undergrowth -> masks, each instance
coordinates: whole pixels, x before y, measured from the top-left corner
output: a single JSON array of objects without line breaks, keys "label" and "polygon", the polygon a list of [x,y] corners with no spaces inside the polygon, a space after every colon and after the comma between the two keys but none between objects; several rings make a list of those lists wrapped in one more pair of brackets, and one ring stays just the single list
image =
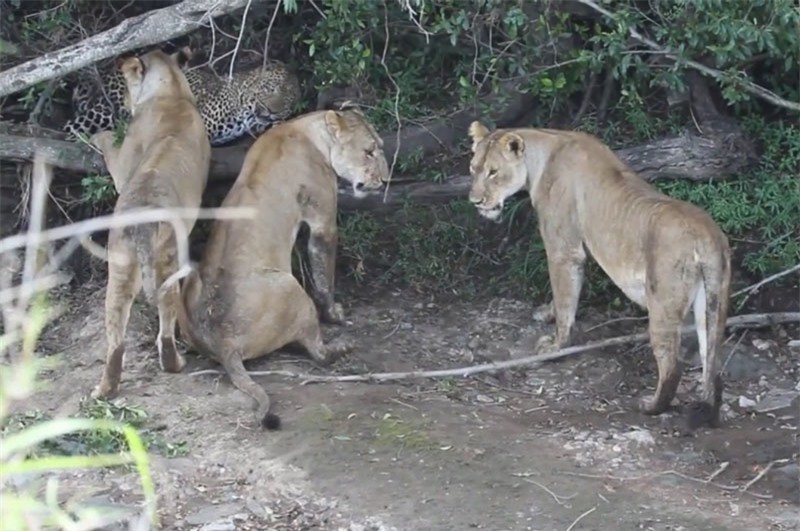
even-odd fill
[{"label": "undergrowth", "polygon": [[[160,432],[159,427],[148,426],[149,414],[140,407],[125,404],[122,400],[110,401],[87,398],[81,402],[76,418],[111,421],[117,422],[136,428],[146,450],[158,452],[168,457],[184,456],[189,452],[185,441],[168,442]],[[97,455],[117,453],[127,450],[127,445],[124,435],[117,431],[104,429],[96,429],[70,433],[42,441],[39,445],[31,450],[29,457],[42,457],[50,455],[62,455],[66,456],[81,455]],[[50,415],[37,410],[14,414],[5,419],[2,426],[2,436],[5,437],[53,419]]]}]

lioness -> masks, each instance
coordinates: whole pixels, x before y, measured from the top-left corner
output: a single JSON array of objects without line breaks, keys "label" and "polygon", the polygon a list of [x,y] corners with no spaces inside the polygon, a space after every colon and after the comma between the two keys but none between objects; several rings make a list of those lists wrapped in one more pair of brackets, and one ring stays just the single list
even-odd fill
[{"label": "lioness", "polygon": [[650,339],[659,374],[655,396],[642,402],[642,411],[654,415],[666,411],[675,395],[681,376],[679,330],[689,308],[693,308],[703,369],[702,401],[691,404],[688,419],[689,428],[717,424],[722,392],[719,358],[728,308],[730,277],[730,252],[727,238],[709,215],[696,206],[662,194],[636,174],[596,137],[584,133],[542,129],[501,129],[491,132],[477,120],[469,126],[473,155],[470,163],[471,183],[469,198],[483,216],[496,220],[506,199],[520,190],[527,190],[537,214],[540,233],[544,243],[553,298],[548,312],[556,321],[556,336],[542,342],[542,350],[556,350],[569,344],[583,278],[586,249],[615,283],[635,303],[648,310]]},{"label": "lioness", "polygon": [[[150,207],[174,207],[199,208],[202,194],[206,185],[210,161],[210,145],[203,121],[195,106],[195,100],[181,68],[191,57],[191,49],[183,48],[171,56],[157,50],[121,61],[119,67],[124,75],[128,92],[126,100],[132,119],[121,147],[114,147],[112,132],[98,133],[91,141],[101,149],[118,194],[115,213]],[[108,283],[106,297],[106,329],[108,348],[104,374],[92,397],[109,397],[116,394],[121,376],[124,353],[124,338],[132,304],[143,283],[147,298],[152,302],[156,288],[177,269],[175,231],[170,223],[148,223],[110,230],[108,240]],[[186,363],[176,348],[174,336],[180,295],[178,285],[173,285],[158,300],[159,330],[156,342],[162,370],[178,373]],[[196,219],[183,219],[187,235]]]},{"label": "lioness", "polygon": [[[310,112],[273,127],[261,136],[248,150],[241,171],[223,203],[224,207],[253,207],[258,213],[255,218],[239,220],[215,220],[200,266],[189,274],[183,282],[179,323],[193,346],[222,364],[235,386],[258,402],[257,417],[264,429],[280,428],[280,418],[271,412],[269,395],[246,372],[243,361],[265,355],[290,343],[299,343],[318,363],[327,364],[350,347],[344,343],[323,344],[315,301],[323,318],[337,323],[343,320],[343,308],[333,300],[335,262],[337,242],[337,175],[349,181],[358,194],[382,187],[388,176],[388,166],[382,150],[382,140],[358,110]],[[312,281],[312,300],[292,274],[291,254],[299,230],[304,223],[309,229],[308,251]]]}]

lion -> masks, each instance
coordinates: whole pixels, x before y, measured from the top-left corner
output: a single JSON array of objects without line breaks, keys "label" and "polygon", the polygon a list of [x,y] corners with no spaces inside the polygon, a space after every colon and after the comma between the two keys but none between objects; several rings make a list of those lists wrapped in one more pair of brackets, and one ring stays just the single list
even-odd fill
[{"label": "lion", "polygon": [[539,229],[545,248],[549,276],[553,294],[552,301],[534,316],[541,320],[555,319],[555,338],[547,336],[539,343],[542,351],[557,350],[569,345],[581,288],[587,251],[630,300],[648,311],[650,342],[659,371],[655,395],[642,401],[641,411],[652,416],[667,411],[681,379],[680,327],[692,307],[703,370],[701,400],[690,405],[686,423],[692,430],[702,425],[717,426],[723,387],[720,356],[729,302],[731,255],[727,237],[707,212],[694,205],[662,194],[625,164],[599,139],[587,133],[531,128],[489,130],[477,120],[468,128],[472,144],[470,201],[485,218],[497,220],[506,199],[519,191],[526,190],[537,213]]},{"label": "lion", "polygon": [[[179,321],[180,328],[194,348],[219,362],[229,375],[233,384],[257,403],[257,419],[264,429],[280,429],[280,417],[272,412],[269,394],[246,373],[243,361],[263,356],[289,344],[300,344],[319,365],[326,365],[353,348],[346,341],[323,343],[319,319],[333,323],[343,323],[343,309],[333,298],[337,237],[337,175],[350,183],[359,197],[381,188],[388,179],[388,165],[383,152],[383,141],[358,109],[310,112],[273,127],[265,133],[249,148],[238,176],[223,202],[222,207],[252,207],[257,213],[253,219],[215,220],[200,263],[183,279]],[[291,255],[301,226],[309,228],[307,251],[311,273],[311,298],[292,273]]]},{"label": "lion", "polygon": [[[209,170],[211,148],[202,118],[196,108],[196,101],[181,68],[191,59],[192,49],[185,47],[171,55],[156,50],[120,61],[119,67],[125,78],[127,88],[126,105],[133,116],[121,147],[115,147],[113,133],[106,131],[93,136],[92,141],[102,152],[118,194],[114,212],[121,213],[139,209],[177,207],[199,209]],[[108,239],[108,279],[105,307],[107,355],[102,378],[92,393],[92,397],[112,397],[118,392],[124,356],[124,338],[133,301],[144,285],[146,298],[152,303],[157,289],[177,268],[177,246],[175,230],[170,223],[158,222],[110,229]],[[159,317],[159,330],[156,341],[161,367],[165,372],[178,373],[186,362],[176,348],[175,331],[180,294],[178,285],[174,285],[155,301]],[[179,220],[189,234],[197,218]]]}]

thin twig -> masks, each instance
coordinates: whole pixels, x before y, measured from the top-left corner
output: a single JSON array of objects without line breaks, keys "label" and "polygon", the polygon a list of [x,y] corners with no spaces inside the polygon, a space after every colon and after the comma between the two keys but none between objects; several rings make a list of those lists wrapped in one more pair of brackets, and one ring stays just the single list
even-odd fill
[{"label": "thin twig", "polygon": [[714,486],[722,490],[733,492],[739,491],[760,499],[773,499],[771,495],[756,494],[751,492],[742,490],[741,488],[734,485],[724,485],[714,482],[710,479],[702,479],[686,475],[675,470],[664,471],[641,475],[628,477],[593,474],[578,473],[569,471],[562,471],[563,474],[577,477],[618,481],[640,481],[653,479],[657,477],[669,475],[675,476],[692,482]]},{"label": "thin twig", "polygon": [[726,462],[721,463],[720,467],[713,473],[708,477],[706,481],[710,483],[728,468],[730,463],[728,461],[724,461]]},{"label": "thin twig", "polygon": [[[736,83],[745,91],[761,98],[777,106],[796,111],[800,111],[800,103],[787,100],[769,90],[746,79],[734,79]],[[645,45],[651,49],[661,53],[673,60],[679,60],[679,54],[640,34],[635,28],[631,27],[628,32],[633,39]],[[680,58],[681,62],[694,69],[713,78],[718,81],[723,81],[729,77],[726,73],[690,59]],[[577,0],[582,4],[593,9],[616,22],[617,18],[613,13],[602,7],[592,0]]]},{"label": "thin twig", "polygon": [[381,58],[381,63],[387,76],[394,87],[395,91],[394,110],[395,118],[397,125],[395,149],[389,171],[389,177],[384,188],[384,194],[383,201],[386,202],[389,191],[391,180],[399,154],[402,123],[399,112],[399,108],[400,88],[390,71],[385,61],[390,40],[388,22],[388,9],[386,3],[387,0],[384,0],[384,29],[385,39],[384,46]]},{"label": "thin twig", "polygon": [[747,334],[746,330],[739,338],[731,351],[723,364],[722,368],[719,370],[723,374],[729,362],[735,354],[737,352],[738,348],[743,340]]},{"label": "thin twig", "polygon": [[629,321],[637,321],[646,320],[650,317],[646,315],[645,316],[631,317],[623,317],[611,319],[602,323],[598,324],[586,329],[584,333],[587,333],[592,331],[615,323]]},{"label": "thin twig", "polygon": [[[499,362],[495,362],[451,369],[419,371],[375,373],[335,376],[294,373],[283,374],[287,376],[302,379],[302,384],[329,382],[369,382],[373,383],[415,378],[439,378],[459,376],[465,377],[481,373],[520,367],[557,359],[578,353],[640,341],[646,341],[649,337],[649,333],[640,333],[597,341],[578,346],[569,347],[558,351]],[[726,326],[735,326],[800,321],[800,312],[784,312],[771,314],[750,314],[731,317],[726,322]],[[247,371],[253,376],[278,374],[274,371]],[[681,334],[686,335],[697,329],[694,325],[681,328]],[[207,370],[204,374],[210,374]]]},{"label": "thin twig", "polygon": [[241,43],[246,23],[247,17],[252,0],[248,0],[244,10],[239,33],[234,50],[233,56],[230,63],[229,72],[229,80],[231,80],[233,76],[234,65]]},{"label": "thin twig", "polygon": [[747,492],[750,487],[760,480],[777,464],[782,464],[790,461],[786,458],[775,460],[769,463],[751,480],[746,483],[740,490],[743,492]]},{"label": "thin twig", "polygon": [[556,494],[546,486],[534,480],[524,477],[520,478],[526,482],[530,483],[539,487],[552,496],[554,500],[558,504],[563,506],[568,505],[564,502],[577,496],[577,492],[569,496],[561,496]]},{"label": "thin twig", "polygon": [[[256,213],[255,209],[247,207],[219,207],[215,208],[158,208],[135,210],[88,219],[72,224],[42,231],[39,238],[40,242],[51,241],[134,224],[140,224],[158,222],[167,222],[175,224],[179,219],[196,217],[198,219],[245,219],[253,217]],[[28,234],[17,234],[0,240],[0,253],[21,247],[26,245],[30,238]]]},{"label": "thin twig", "polygon": [[752,293],[756,291],[765,284],[772,282],[778,279],[796,272],[800,272],[800,263],[790,268],[770,276],[752,285],[742,289],[732,294],[731,297],[735,297],[747,293],[747,296],[740,304],[747,300]]},{"label": "thin twig", "polygon": [[[253,376],[281,376],[293,378],[301,376],[299,373],[283,370],[273,370],[271,371],[251,371],[247,373]],[[200,370],[189,373],[188,376],[197,376],[212,375],[227,374],[225,370],[210,369]]]},{"label": "thin twig", "polygon": [[282,2],[282,0],[276,0],[276,5],[269,23],[267,28],[264,46],[262,64],[262,69],[266,68],[268,53],[269,43],[271,32]]},{"label": "thin twig", "polygon": [[579,521],[590,514],[596,510],[596,506],[593,507],[582,514],[568,527],[566,531],[571,531],[577,525]]},{"label": "thin twig", "polygon": [[[747,92],[778,106],[795,111],[800,111],[800,103],[783,99],[772,91],[745,79],[737,79],[736,83]],[[647,38],[633,28],[628,28],[628,34],[635,40],[654,50],[664,54],[672,60],[679,60],[679,54]],[[724,72],[690,59],[680,58],[683,63],[719,81],[725,80],[728,76]],[[582,4],[593,9],[614,21],[616,18],[613,13],[598,5],[592,0],[577,0]]]}]

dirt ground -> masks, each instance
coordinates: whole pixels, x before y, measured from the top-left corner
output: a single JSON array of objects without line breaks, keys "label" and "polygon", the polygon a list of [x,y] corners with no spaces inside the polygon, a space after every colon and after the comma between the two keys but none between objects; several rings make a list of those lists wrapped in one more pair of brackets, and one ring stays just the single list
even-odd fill
[{"label": "dirt ground", "polygon": [[[726,389],[722,428],[681,435],[677,414],[647,417],[635,411],[637,400],[654,389],[655,363],[646,344],[589,353],[525,369],[463,379],[409,380],[394,384],[334,383],[301,385],[298,380],[274,375],[256,379],[269,390],[284,424],[280,432],[262,432],[254,426],[251,402],[222,375],[190,375],[217,365],[192,353],[182,375],[161,373],[153,345],[158,323],[154,312],[137,300],[128,333],[126,362],[119,400],[144,408],[168,440],[188,442],[188,455],[170,458],[152,454],[162,528],[188,530],[509,530],[800,530],[800,479],[798,475],[798,353],[786,345],[800,335],[797,328],[749,332],[740,342],[738,334],[726,346]],[[326,338],[348,337],[358,349],[328,370],[318,369],[301,353],[278,353],[248,366],[252,370],[283,370],[319,374],[447,368],[528,355],[544,327],[531,322],[534,301],[495,299],[478,302],[442,301],[402,291],[359,295],[351,285],[337,289],[351,322],[345,327],[325,327]],[[63,354],[61,369],[44,374],[48,387],[24,407],[61,415],[72,415],[100,377],[104,351],[102,285],[85,286],[63,298],[65,314],[48,330],[41,344],[42,354]],[[140,490],[134,474],[114,470],[65,476],[62,491],[98,504],[119,504],[135,512]],[[619,316],[581,307],[578,318],[588,341],[643,330],[644,321],[621,321],[589,330]],[[700,379],[698,366],[686,369],[678,398],[687,399]]]}]

